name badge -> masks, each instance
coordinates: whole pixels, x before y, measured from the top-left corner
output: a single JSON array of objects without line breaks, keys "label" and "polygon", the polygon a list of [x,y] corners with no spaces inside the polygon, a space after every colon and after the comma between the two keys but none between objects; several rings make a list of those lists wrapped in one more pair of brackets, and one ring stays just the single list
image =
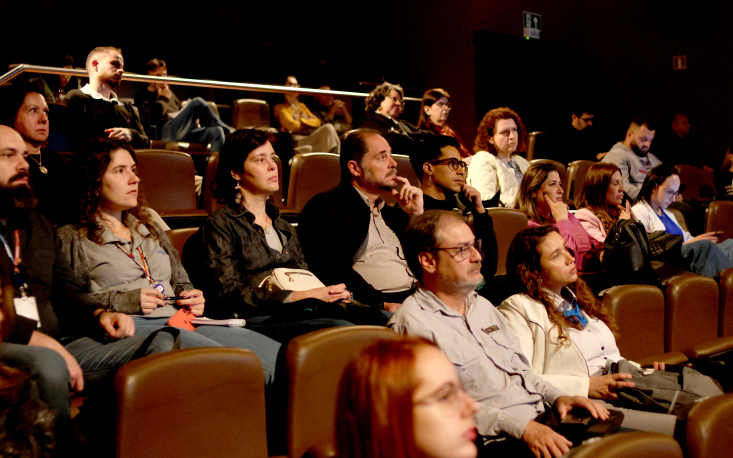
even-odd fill
[{"label": "name badge", "polygon": [[40,328],[41,324],[36,302],[35,297],[31,296],[25,296],[27,297],[14,298],[14,304],[17,315],[20,315],[37,321],[37,327]]},{"label": "name badge", "polygon": [[487,334],[490,334],[494,332],[499,331],[499,329],[498,325],[493,325],[491,326],[483,329],[481,330]]}]

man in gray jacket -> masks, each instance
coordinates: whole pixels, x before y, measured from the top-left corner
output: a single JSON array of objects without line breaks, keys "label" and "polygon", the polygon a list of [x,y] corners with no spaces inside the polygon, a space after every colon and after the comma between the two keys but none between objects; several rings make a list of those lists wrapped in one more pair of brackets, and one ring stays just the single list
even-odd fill
[{"label": "man in gray jacket", "polygon": [[635,199],[639,192],[648,172],[653,168],[662,163],[657,157],[648,152],[655,135],[655,127],[647,117],[637,116],[632,121],[627,131],[625,141],[616,143],[601,161],[617,165],[621,171],[624,190],[630,199]]}]

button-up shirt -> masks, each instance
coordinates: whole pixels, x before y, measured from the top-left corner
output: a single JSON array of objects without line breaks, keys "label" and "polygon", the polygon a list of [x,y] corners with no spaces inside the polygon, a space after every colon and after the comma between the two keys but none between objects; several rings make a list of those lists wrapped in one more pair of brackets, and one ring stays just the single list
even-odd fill
[{"label": "button-up shirt", "polygon": [[553,404],[563,393],[541,377],[532,373],[529,362],[522,352],[518,339],[513,334],[502,316],[491,303],[473,291],[466,297],[465,316],[448,307],[430,291],[421,286],[414,295],[408,298],[387,325],[402,335],[421,336],[436,343],[455,366],[459,378],[466,392],[482,405],[475,418],[479,434],[492,437],[503,432],[520,439],[528,423],[544,410],[543,401]]}]

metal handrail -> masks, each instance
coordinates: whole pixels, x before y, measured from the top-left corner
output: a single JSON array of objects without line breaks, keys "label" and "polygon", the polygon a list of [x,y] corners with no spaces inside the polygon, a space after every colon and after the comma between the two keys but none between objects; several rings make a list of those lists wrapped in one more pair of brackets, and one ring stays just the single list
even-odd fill
[{"label": "metal handrail", "polygon": [[[125,72],[123,79],[134,82],[163,82],[178,85],[223,89],[245,90],[259,92],[277,93],[322,94],[337,96],[358,97],[367,97],[368,93],[328,90],[308,88],[296,88],[284,86],[247,83],[224,82],[220,81],[158,76],[134,74]],[[87,70],[62,68],[24,64],[20,64],[0,77],[0,84],[11,80],[24,72],[88,77]],[[414,97],[404,97],[403,101],[421,101],[422,99]]]}]

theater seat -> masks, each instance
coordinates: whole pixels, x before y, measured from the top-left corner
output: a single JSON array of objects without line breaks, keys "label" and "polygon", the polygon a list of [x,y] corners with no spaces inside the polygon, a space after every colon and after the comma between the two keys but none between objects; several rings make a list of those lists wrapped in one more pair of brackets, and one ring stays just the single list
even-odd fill
[{"label": "theater seat", "polygon": [[686,458],[719,458],[733,455],[733,394],[713,397],[700,402],[693,407],[688,414],[686,431],[685,452]]},{"label": "theater seat", "polygon": [[619,328],[619,336],[616,340],[620,353],[624,358],[638,362],[649,360],[675,364],[685,362],[688,358],[681,352],[674,352],[664,355],[664,323],[665,307],[664,296],[659,288],[649,285],[620,285],[609,289],[603,296],[603,305],[616,321]]},{"label": "theater seat", "polygon": [[330,455],[328,449],[333,448],[334,436],[336,399],[341,376],[347,363],[357,356],[363,349],[378,341],[399,338],[398,334],[387,328],[376,326],[351,326],[319,330],[295,338],[287,345],[286,356],[287,412],[287,435],[288,457],[293,458],[300,458],[310,449],[317,449],[319,456]]},{"label": "theater seat", "polygon": [[719,302],[718,325],[718,337],[733,336],[733,268],[729,268],[722,271],[717,278],[719,286]]},{"label": "theater seat", "polygon": [[527,155],[526,159],[529,161],[536,159],[543,159],[555,157],[553,149],[558,142],[554,134],[537,131],[529,133],[528,140]]},{"label": "theater seat", "polygon": [[121,458],[153,456],[173,456],[177,458],[195,458],[208,456],[220,458],[235,457],[267,457],[264,379],[261,363],[251,350],[218,347],[214,348],[195,348],[154,355],[133,361],[121,367],[115,377],[116,405],[116,456]]},{"label": "theater seat", "polygon": [[706,214],[705,232],[723,231],[723,234],[719,240],[721,242],[733,237],[733,202],[721,200],[719,201],[715,201],[710,203],[707,209]]},{"label": "theater seat", "polygon": [[182,260],[183,248],[185,244],[189,238],[198,231],[199,227],[190,227],[186,228],[182,228],[174,229],[166,232],[169,241],[173,247],[178,253],[181,260]]},{"label": "theater seat", "polygon": [[194,164],[190,155],[180,152],[164,150],[151,150],[136,150],[137,164],[141,193],[147,202],[148,206],[154,209],[164,218],[189,217],[205,217],[207,213],[203,210],[196,208],[196,196],[194,180]]},{"label": "theater seat", "polygon": [[696,201],[710,201],[714,199],[715,195],[715,187],[714,172],[709,170],[701,169],[691,165],[683,164],[678,164],[676,167],[680,174],[680,179],[685,188],[682,193],[685,201],[695,200]]},{"label": "theater seat", "polygon": [[285,212],[290,213],[300,214],[306,203],[315,195],[339,185],[341,172],[338,154],[317,152],[315,153],[295,154],[290,163],[291,167],[287,199],[287,204],[284,209]]},{"label": "theater seat", "polygon": [[629,432],[610,435],[596,442],[579,447],[575,453],[571,452],[573,458],[683,458],[683,453],[679,443],[672,438],[659,433],[645,432]]},{"label": "theater seat", "polygon": [[[392,157],[397,163],[398,176],[406,178],[409,180],[410,184],[419,188],[421,184],[410,162],[409,156],[405,155],[393,154]],[[397,202],[397,198],[390,195],[384,201],[389,205],[393,205]]]},{"label": "theater seat", "polygon": [[580,195],[584,184],[588,169],[597,162],[586,160],[578,160],[570,163],[567,170],[567,197],[569,200],[576,201]]},{"label": "theater seat", "polygon": [[528,227],[528,220],[526,215],[522,212],[516,209],[498,208],[488,208],[489,213],[492,218],[496,235],[498,248],[498,259],[496,275],[506,275],[506,260],[510,244],[518,232]]},{"label": "theater seat", "polygon": [[254,128],[258,128],[273,133],[277,133],[276,129],[272,128],[270,124],[270,112],[268,103],[266,101],[257,99],[238,99],[234,101],[232,120],[232,125],[235,129]]}]

